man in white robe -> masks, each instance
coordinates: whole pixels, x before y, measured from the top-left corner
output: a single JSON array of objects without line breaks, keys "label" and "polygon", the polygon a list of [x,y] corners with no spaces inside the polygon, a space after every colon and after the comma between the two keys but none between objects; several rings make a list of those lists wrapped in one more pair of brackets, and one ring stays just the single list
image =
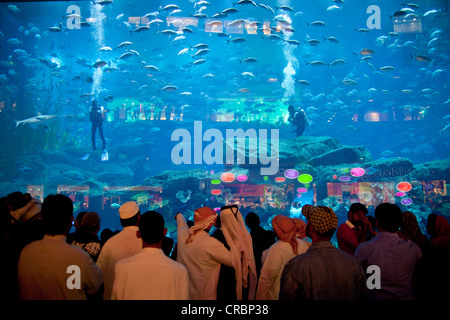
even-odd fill
[{"label": "man in white robe", "polygon": [[142,250],[142,241],[137,237],[138,223],[140,216],[140,209],[135,201],[125,202],[119,209],[120,221],[123,227],[124,227],[122,231],[108,240],[101,249],[99,257],[97,261],[97,266],[102,270],[104,279],[104,288],[103,299],[110,301],[114,279],[114,272],[116,263],[120,260],[134,255]]},{"label": "man in white robe", "polygon": [[115,277],[112,294],[112,300],[188,300],[188,274],[186,268],[181,264],[167,257],[161,249],[162,238],[168,232],[164,225],[164,219],[158,212],[150,211],[143,214],[139,221],[139,230],[137,233],[138,237],[142,239],[142,251],[131,257],[123,259],[116,264],[115,271]]},{"label": "man in white robe", "polygon": [[177,244],[178,248],[177,257],[177,261],[184,265],[188,271],[189,277],[189,299],[194,300],[217,300],[217,287],[221,264],[233,267],[232,257],[230,253],[221,242],[209,235],[209,229],[214,225],[217,215],[215,211],[208,207],[203,207],[195,210],[194,217],[194,225],[190,229],[187,225],[185,217],[181,214],[177,214],[175,218],[177,222]]}]

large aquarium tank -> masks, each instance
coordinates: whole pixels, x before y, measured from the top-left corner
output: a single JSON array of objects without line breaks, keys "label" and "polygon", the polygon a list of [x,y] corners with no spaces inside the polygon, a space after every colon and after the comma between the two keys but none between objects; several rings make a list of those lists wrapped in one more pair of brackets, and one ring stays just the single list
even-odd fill
[{"label": "large aquarium tank", "polygon": [[17,190],[42,200],[49,194],[62,193],[73,199],[75,216],[82,211],[97,211],[102,219],[100,228],[121,229],[118,211],[121,204],[134,199],[142,211],[155,210],[164,215],[170,235],[176,234],[175,213],[180,212],[190,218],[197,207],[208,206],[218,210],[226,204],[237,203],[244,217],[251,210],[259,215],[263,227],[269,228],[272,217],[278,214],[302,218],[301,207],[306,204],[330,206],[337,213],[341,224],[346,220],[349,206],[356,201],[365,204],[371,215],[378,204],[390,201],[415,214],[423,231],[429,214],[434,213],[450,218],[448,183],[450,171],[450,92],[449,88],[450,42],[449,2],[445,0],[414,1],[384,0],[363,1],[345,0],[254,0],[159,0],[145,1],[98,0],[94,1],[33,1],[0,3],[0,188],[2,197]]}]

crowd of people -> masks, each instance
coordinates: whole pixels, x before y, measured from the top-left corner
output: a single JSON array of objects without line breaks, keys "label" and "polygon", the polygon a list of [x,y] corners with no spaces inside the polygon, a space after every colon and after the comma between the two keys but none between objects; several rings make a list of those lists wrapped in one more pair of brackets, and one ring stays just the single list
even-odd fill
[{"label": "crowd of people", "polygon": [[[333,209],[323,206],[304,205],[301,210],[306,221],[277,214],[272,220],[272,230],[262,228],[257,214],[249,212],[244,218],[236,205],[224,206],[218,212],[206,206],[196,209],[192,220],[180,213],[173,213],[177,226],[177,239],[167,238],[164,217],[156,211],[141,212],[137,203],[132,201],[122,204],[119,211],[122,230],[114,233],[107,228],[100,232],[101,217],[95,212],[81,212],[74,220],[72,200],[63,194],[49,195],[41,203],[26,193],[14,192],[1,199],[1,245],[7,259],[0,266],[7,275],[3,292],[6,300],[262,300],[387,300],[444,299],[449,297],[450,277],[447,270],[450,266],[450,225],[444,216],[429,214],[427,225],[428,236],[422,233],[416,218],[410,211],[402,212],[396,204],[384,203],[377,206],[374,217],[369,216],[365,205],[358,203],[351,204],[347,221],[338,226],[338,218]],[[337,247],[330,240],[336,233]],[[69,233],[73,225],[76,232]]]}]

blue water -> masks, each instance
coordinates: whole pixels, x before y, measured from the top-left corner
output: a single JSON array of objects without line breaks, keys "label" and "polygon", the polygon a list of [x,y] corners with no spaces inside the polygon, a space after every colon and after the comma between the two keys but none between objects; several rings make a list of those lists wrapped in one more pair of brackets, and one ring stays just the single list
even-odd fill
[{"label": "blue water", "polygon": [[[296,216],[303,203],[331,205],[344,221],[349,203],[357,198],[331,193],[328,184],[341,183],[347,186],[370,182],[372,187],[363,186],[356,193],[369,207],[388,200],[416,213],[421,223],[431,211],[450,216],[446,186],[448,177],[450,96],[448,86],[449,42],[448,1],[418,2],[417,18],[409,17],[410,32],[397,32],[402,19],[396,20],[393,14],[403,8],[404,1],[347,1],[343,4],[326,1],[260,1],[274,10],[250,4],[232,4],[238,1],[211,1],[204,8],[196,1],[117,1],[101,6],[88,1],[0,3],[0,109],[2,157],[0,171],[0,189],[3,196],[14,191],[30,192],[41,199],[50,193],[63,192],[73,197],[76,211],[95,210],[102,214],[102,226],[119,229],[117,206],[133,198],[140,203],[142,210],[157,209],[163,212],[173,231],[172,215],[179,209],[189,214],[200,205],[219,207],[230,201],[239,201],[243,211],[256,210],[268,226],[272,215],[280,213]],[[203,130],[218,129],[224,137],[227,129],[279,130],[281,156],[278,173],[267,177],[258,174],[261,164],[186,163],[175,165],[171,152],[176,144],[170,137],[177,128],[190,131],[194,151],[194,121],[202,121]],[[298,154],[307,146],[302,143],[318,137],[331,137],[344,146],[365,148],[371,157],[348,163],[332,158],[326,163],[308,163],[285,155],[298,147]],[[93,98],[99,100],[104,109],[104,129],[109,155],[109,161],[101,161],[101,142],[97,132],[97,150],[87,161],[79,160],[92,149],[89,110]],[[292,125],[286,121],[289,103],[304,110],[310,124],[296,144]],[[205,24],[216,21],[227,24],[240,19],[250,26],[250,32],[236,33],[236,28],[224,28],[227,38],[205,31]],[[212,185],[211,180],[238,166],[250,177],[247,181]],[[305,186],[296,179],[274,180],[290,168],[313,175],[313,182]],[[275,26],[283,18],[293,21],[285,32],[272,30],[280,39],[269,39],[261,29],[263,24]],[[78,6],[82,22],[91,21],[79,29],[68,29],[68,5]],[[368,29],[369,5],[379,6],[380,29]],[[186,26],[193,31],[169,35],[161,31],[178,29],[166,22],[183,23],[188,20],[195,24]],[[357,166],[366,169],[365,175],[343,182],[338,179]],[[382,182],[390,182],[392,189],[383,196],[371,192]],[[413,188],[403,196],[396,196],[398,182],[410,182]],[[16,125],[16,121],[34,118],[38,113],[55,117]],[[394,166],[388,159],[404,159],[414,167]],[[226,17],[211,18],[229,7],[239,11]],[[192,47],[205,43],[209,52],[195,56],[199,50]],[[158,9],[170,4],[178,5],[180,12]],[[133,31],[156,19],[161,19],[142,32]],[[257,33],[252,35],[251,22],[259,22]],[[303,197],[296,191],[300,186],[309,190]],[[107,64],[98,68],[93,67],[99,59]],[[412,204],[402,205],[403,198],[412,198]],[[133,42],[129,46],[115,48],[124,41]],[[276,9],[283,5],[290,6],[294,11]],[[308,43],[312,38],[320,41],[316,47]],[[362,49],[370,49],[374,54],[362,55]],[[128,59],[118,58],[133,49]],[[236,43],[231,40],[241,37],[246,41]],[[176,86],[176,91],[166,91],[167,86]],[[221,190],[221,195],[212,195],[211,190]],[[249,57],[256,58],[257,63],[247,63]],[[205,63],[194,65],[197,59],[205,59]],[[151,12],[148,21],[140,19]],[[123,104],[128,111],[121,113],[120,108]],[[317,21],[325,22],[325,26],[317,26]],[[195,18],[196,12],[207,16]],[[250,192],[255,185],[262,188]],[[209,144],[204,142],[201,151]]]}]

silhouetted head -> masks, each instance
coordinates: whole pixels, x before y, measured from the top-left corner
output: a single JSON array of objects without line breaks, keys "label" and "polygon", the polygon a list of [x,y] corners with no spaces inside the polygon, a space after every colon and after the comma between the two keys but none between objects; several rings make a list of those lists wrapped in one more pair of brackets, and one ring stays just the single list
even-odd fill
[{"label": "silhouetted head", "polygon": [[381,230],[393,233],[397,232],[402,222],[402,211],[397,205],[389,203],[382,203],[376,207],[375,212],[375,217],[377,224],[378,229],[383,229]]},{"label": "silhouetted head", "polygon": [[42,218],[45,228],[46,234],[53,235],[59,235],[67,233],[70,228],[73,217],[73,203],[71,199],[64,195],[60,194],[56,194],[54,195],[50,195],[45,198],[42,205]]},{"label": "silhouetted head", "polygon": [[256,213],[252,212],[249,212],[245,218],[245,222],[248,227],[248,228],[253,229],[259,226],[260,225],[260,221],[259,217]]},{"label": "silhouetted head", "polygon": [[162,215],[154,211],[146,211],[141,217],[138,224],[140,236],[145,243],[150,244],[155,244],[161,241],[162,237],[165,235],[166,231],[165,226],[164,219]]},{"label": "silhouetted head", "polygon": [[91,104],[93,109],[97,109],[98,107],[98,101],[96,100],[92,100],[92,103]]}]

